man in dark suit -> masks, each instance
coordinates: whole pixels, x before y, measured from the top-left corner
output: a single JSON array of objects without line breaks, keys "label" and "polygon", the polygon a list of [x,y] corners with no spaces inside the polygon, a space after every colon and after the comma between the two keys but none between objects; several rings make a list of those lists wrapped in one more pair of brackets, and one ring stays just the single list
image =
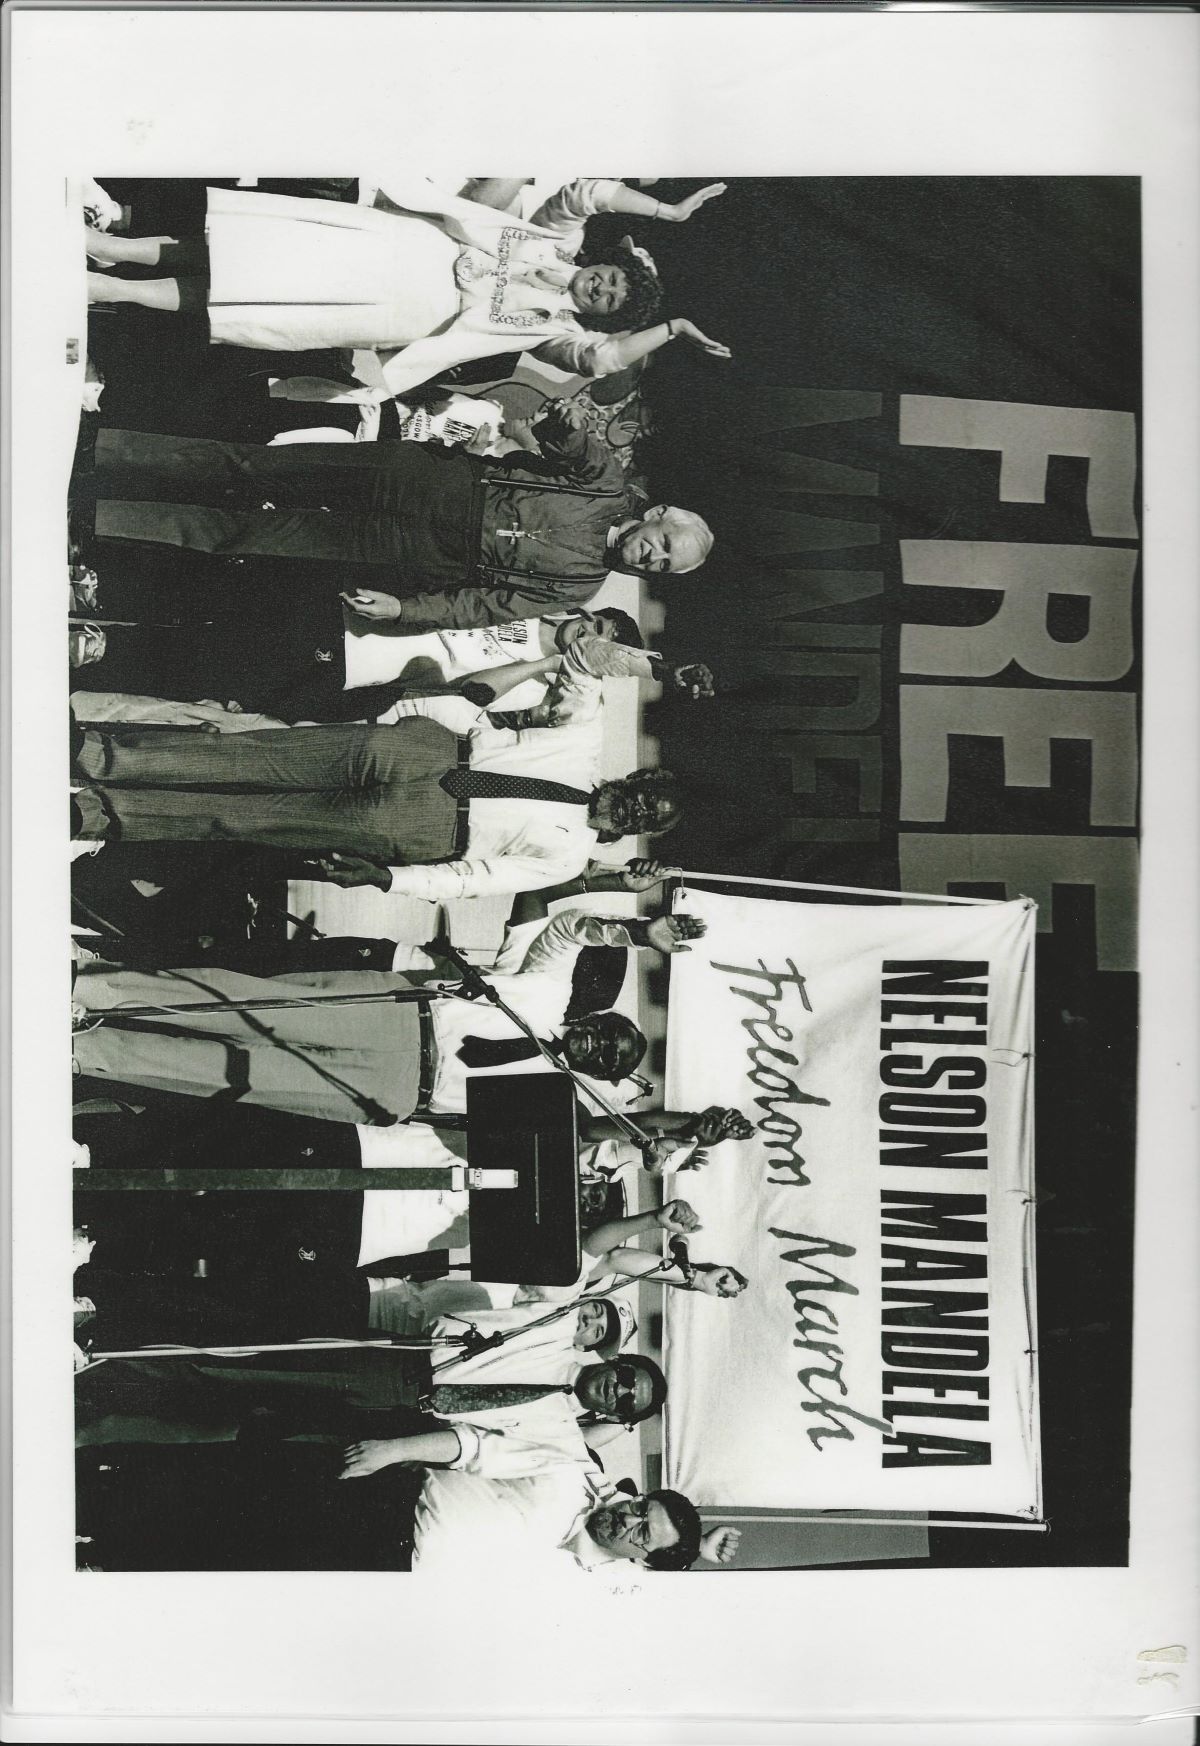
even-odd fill
[{"label": "man in dark suit", "polygon": [[274,556],[354,567],[342,585],[357,584],[353,605],[363,618],[394,624],[400,633],[501,622],[587,603],[612,569],[649,574],[682,573],[698,568],[711,550],[712,534],[698,515],[663,505],[633,515],[621,464],[585,429],[571,403],[558,402],[536,423],[535,453],[510,437],[504,456],[489,462],[462,451],[409,442],[256,446],[108,429],[97,436],[92,477],[75,481],[75,509],[95,489],[97,538],[154,542],[232,556]]}]

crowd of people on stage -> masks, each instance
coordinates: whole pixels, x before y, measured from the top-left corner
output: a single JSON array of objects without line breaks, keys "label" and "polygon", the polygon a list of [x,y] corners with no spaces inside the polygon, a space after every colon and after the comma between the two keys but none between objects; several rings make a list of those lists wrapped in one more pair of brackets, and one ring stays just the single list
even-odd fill
[{"label": "crowd of people on stage", "polygon": [[[669,833],[687,804],[679,782],[660,767],[604,776],[604,681],[654,681],[686,703],[715,697],[715,676],[701,661],[675,666],[647,647],[631,614],[593,600],[609,575],[687,576],[706,562],[714,535],[695,509],[650,502],[597,406],[627,403],[651,358],[679,338],[706,360],[730,356],[675,307],[650,254],[632,240],[589,247],[588,222],[604,213],[681,224],[726,190],[717,182],[672,203],[621,181],[473,178],[451,187],[406,174],[381,182],[208,187],[203,235],[144,234],[137,206],[90,182],[81,214],[92,320],[204,319],[212,345],[268,354],[243,380],[269,441],[113,424],[101,389],[82,418],[69,499],[72,836],[77,857],[170,855],[265,857],[276,875],[434,901],[505,895],[513,906],[486,1000],[429,947],[360,938],[280,941],[272,963],[238,951],[185,963],[102,924],[75,953],[72,1014],[77,1141],[93,1162],[193,1163],[201,1151],[228,1168],[435,1168],[464,1160],[467,1085],[476,1075],[570,1070],[597,1095],[581,1116],[582,1268],[570,1287],[495,1285],[471,1277],[466,1191],[233,1194],[205,1230],[206,1277],[182,1273],[172,1257],[112,1236],[119,1215],[99,1217],[77,1272],[77,1439],[80,1444],[329,1442],[348,1480],[401,1464],[427,1469],[417,1510],[414,1567],[451,1568],[512,1553],[671,1569],[735,1558],[738,1530],[704,1525],[689,1499],[667,1489],[629,1495],[604,1476],[605,1442],[662,1410],[667,1383],[657,1364],[635,1352],[630,1290],[648,1283],[732,1300],[749,1286],[733,1262],[692,1259],[696,1212],[668,1186],[654,1211],[633,1212],[639,1178],[703,1167],[708,1147],[749,1138],[750,1121],[729,1108],[625,1117],[642,1095],[646,1036],[615,1004],[628,952],[686,952],[704,924],[659,902],[651,915],[604,916],[581,897],[660,893],[671,869],[636,852],[619,867],[595,860],[597,847]],[[512,377],[526,354],[587,385],[551,399]],[[318,1340],[348,1344],[231,1358],[229,1347]],[[386,1350],[386,1339],[431,1341],[432,1352]],[[169,1358],[142,1351],[166,1341],[196,1350]]]}]

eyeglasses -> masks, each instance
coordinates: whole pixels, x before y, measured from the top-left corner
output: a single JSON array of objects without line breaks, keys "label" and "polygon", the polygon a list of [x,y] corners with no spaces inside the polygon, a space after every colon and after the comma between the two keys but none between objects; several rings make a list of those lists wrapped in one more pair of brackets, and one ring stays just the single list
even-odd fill
[{"label": "eyeglasses", "polygon": [[625,1515],[634,1517],[639,1525],[625,1536],[631,1544],[636,1545],[641,1551],[649,1551],[651,1547],[652,1532],[649,1520],[650,1502],[644,1496],[630,1501],[625,1508]]},{"label": "eyeglasses", "polygon": [[633,1417],[638,1410],[636,1390],[639,1372],[637,1367],[627,1362],[618,1362],[612,1367],[615,1387],[615,1411],[620,1419],[627,1420]]}]

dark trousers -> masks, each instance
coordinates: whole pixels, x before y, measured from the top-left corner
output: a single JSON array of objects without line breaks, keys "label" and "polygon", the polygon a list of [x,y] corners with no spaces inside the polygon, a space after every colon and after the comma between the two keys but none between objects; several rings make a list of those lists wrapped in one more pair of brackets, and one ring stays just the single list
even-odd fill
[{"label": "dark trousers", "polygon": [[468,456],[431,453],[428,445],[403,443],[285,445],[277,448],[113,430],[99,432],[95,449],[96,536],[102,538],[158,542],[211,553],[399,566],[394,592],[465,585],[478,550],[477,471]]},{"label": "dark trousers", "polygon": [[429,1359],[387,1350],[349,1350],[267,1355],[252,1359],[109,1359],[76,1375],[76,1444],[231,1441],[253,1429],[257,1419],[270,1412],[279,1435],[355,1439],[365,1436],[393,1436],[421,1428],[416,1404],[429,1385]]},{"label": "dark trousers", "polygon": [[[299,1250],[290,1268],[247,1269],[236,1274],[216,1266],[217,1278],[197,1278],[178,1273],[127,1272],[89,1264],[77,1270],[74,1283],[75,1294],[94,1302],[97,1314],[84,1327],[91,1351],[117,1351],[158,1344],[207,1345],[243,1345],[324,1337],[365,1338],[368,1333],[369,1288],[366,1277],[352,1269],[323,1266],[315,1259],[315,1250]],[[305,1264],[304,1254],[314,1254],[314,1261]]]},{"label": "dark trousers", "polygon": [[88,731],[76,764],[88,785],[79,798],[83,837],[117,836],[126,841],[235,841],[312,854],[338,850],[391,865],[436,861],[456,854],[457,803],[439,785],[440,778],[458,762],[456,738],[435,722],[417,719],[389,727],[323,726],[220,736],[178,730]]}]

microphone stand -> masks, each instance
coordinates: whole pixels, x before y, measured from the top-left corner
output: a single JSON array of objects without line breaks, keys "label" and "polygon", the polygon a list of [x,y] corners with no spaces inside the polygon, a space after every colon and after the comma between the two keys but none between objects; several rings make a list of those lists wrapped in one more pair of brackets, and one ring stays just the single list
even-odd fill
[{"label": "microphone stand", "polygon": [[[499,1331],[485,1337],[471,1326],[462,1336],[391,1336],[369,1340],[318,1340],[237,1347],[203,1348],[175,1345],[94,1354],[94,1363],[110,1358],[188,1356],[253,1356],[263,1353],[326,1349],[376,1348],[432,1352],[441,1345],[461,1345],[462,1351],[435,1368],[439,1370],[504,1344],[506,1339],[526,1329]],[[652,1139],[630,1118],[610,1104],[546,1046],[529,1025],[503,999],[475,966],[443,937],[433,941],[430,948],[453,965],[461,977],[463,988],[495,1005],[533,1043],[542,1057],[610,1116],[639,1147],[652,1145]],[[330,996],[287,999],[201,1002],[181,1010],[185,1011],[208,1010],[254,1011],[324,1004],[365,1004],[419,998],[434,992],[424,989],[393,991],[386,994]],[[544,1314],[526,1326],[537,1327],[558,1319],[570,1309],[578,1310],[578,1300]],[[151,1017],[172,1009],[161,1006],[114,1009],[124,1016]]]},{"label": "microphone stand", "polygon": [[540,1054],[549,1064],[572,1080],[578,1090],[598,1106],[641,1148],[652,1146],[654,1141],[628,1115],[611,1104],[546,1045],[525,1020],[505,1002],[476,966],[463,957],[446,939],[440,938],[431,943],[431,949],[451,963],[460,974],[465,988],[486,999],[495,1006],[533,1043]]}]

